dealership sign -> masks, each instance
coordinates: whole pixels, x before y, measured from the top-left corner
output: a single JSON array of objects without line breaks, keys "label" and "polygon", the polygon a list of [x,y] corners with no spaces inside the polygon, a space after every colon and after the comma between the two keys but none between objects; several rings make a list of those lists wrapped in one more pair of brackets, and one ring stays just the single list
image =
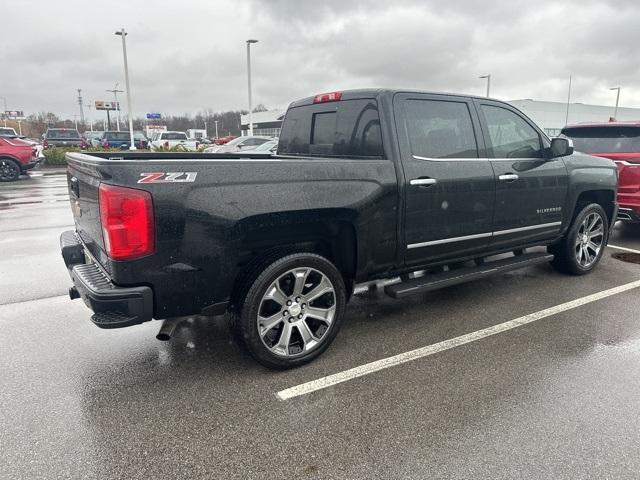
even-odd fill
[{"label": "dealership sign", "polygon": [[119,102],[115,102],[95,101],[95,109],[98,110],[120,110],[119,106]]},{"label": "dealership sign", "polygon": [[15,119],[25,119],[23,111],[17,111],[5,110],[4,115],[6,118]]},{"label": "dealership sign", "polygon": [[147,113],[146,116],[147,119],[159,119],[161,118],[161,114],[159,113]]}]

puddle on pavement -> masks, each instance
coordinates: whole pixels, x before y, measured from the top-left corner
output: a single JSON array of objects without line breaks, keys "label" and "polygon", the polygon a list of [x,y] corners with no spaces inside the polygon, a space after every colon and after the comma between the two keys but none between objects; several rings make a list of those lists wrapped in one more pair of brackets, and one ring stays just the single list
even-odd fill
[{"label": "puddle on pavement", "polygon": [[636,253],[618,252],[611,254],[611,257],[624,262],[636,264],[640,264],[640,254]]}]

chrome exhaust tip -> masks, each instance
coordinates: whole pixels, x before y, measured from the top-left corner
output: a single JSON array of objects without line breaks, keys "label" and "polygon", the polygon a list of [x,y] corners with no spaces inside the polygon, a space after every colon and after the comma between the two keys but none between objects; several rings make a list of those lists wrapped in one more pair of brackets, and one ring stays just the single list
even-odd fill
[{"label": "chrome exhaust tip", "polygon": [[183,319],[181,318],[170,318],[164,320],[162,325],[156,337],[159,341],[169,341],[174,333],[174,332],[178,325]]}]

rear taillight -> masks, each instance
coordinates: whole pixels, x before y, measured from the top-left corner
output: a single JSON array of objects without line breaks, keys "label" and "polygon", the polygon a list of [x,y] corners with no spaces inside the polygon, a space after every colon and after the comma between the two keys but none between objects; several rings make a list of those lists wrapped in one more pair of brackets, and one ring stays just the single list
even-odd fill
[{"label": "rear taillight", "polygon": [[47,149],[49,148],[49,144],[47,140],[45,139],[42,144],[43,145],[43,149]]},{"label": "rear taillight", "polygon": [[109,144],[107,140],[103,140],[101,144],[103,148],[107,149],[109,148]]},{"label": "rear taillight", "polygon": [[81,149],[87,149],[88,147],[88,146],[87,142],[83,139],[81,139],[80,146]]},{"label": "rear taillight", "polygon": [[342,95],[342,92],[329,92],[331,93],[326,93],[317,95],[314,97],[313,104],[331,102],[340,100]]},{"label": "rear taillight", "polygon": [[113,260],[131,260],[151,254],[154,250],[154,224],[152,199],[150,193],[145,191],[105,184],[101,184],[99,188],[99,199],[100,215],[106,252]]}]

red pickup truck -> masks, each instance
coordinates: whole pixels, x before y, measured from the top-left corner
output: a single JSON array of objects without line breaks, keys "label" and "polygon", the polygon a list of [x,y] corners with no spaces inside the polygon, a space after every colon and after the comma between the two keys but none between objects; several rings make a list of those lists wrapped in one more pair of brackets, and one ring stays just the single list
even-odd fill
[{"label": "red pickup truck", "polygon": [[17,180],[21,174],[35,167],[39,162],[37,155],[37,149],[28,143],[17,138],[9,137],[0,137],[0,182],[7,182]]},{"label": "red pickup truck", "polygon": [[562,135],[572,139],[576,150],[585,153],[610,159],[616,163],[619,174],[619,180],[617,200],[619,204],[618,220],[640,222],[640,121],[628,122],[612,121],[614,122],[579,124],[567,126],[562,130]]}]

